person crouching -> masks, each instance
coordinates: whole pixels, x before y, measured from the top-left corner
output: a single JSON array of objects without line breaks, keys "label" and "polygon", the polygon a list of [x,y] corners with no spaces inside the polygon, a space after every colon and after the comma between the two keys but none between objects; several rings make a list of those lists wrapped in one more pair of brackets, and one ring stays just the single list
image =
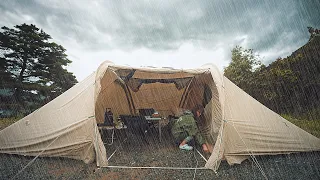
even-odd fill
[{"label": "person crouching", "polygon": [[184,110],[183,115],[179,117],[179,119],[174,120],[171,130],[171,132],[177,144],[179,144],[179,148],[183,150],[193,150],[193,146],[197,143],[201,146],[204,152],[208,153],[209,151],[205,141],[197,126],[196,119],[200,119],[201,118],[197,118],[202,114],[203,109],[202,106],[196,106],[196,109],[194,110],[194,114],[189,110]]}]

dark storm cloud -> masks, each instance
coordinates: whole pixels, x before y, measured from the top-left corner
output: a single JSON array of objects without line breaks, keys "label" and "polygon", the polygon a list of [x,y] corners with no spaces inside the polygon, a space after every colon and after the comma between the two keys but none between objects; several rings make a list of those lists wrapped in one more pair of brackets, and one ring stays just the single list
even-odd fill
[{"label": "dark storm cloud", "polygon": [[[73,40],[84,49],[92,51],[106,49],[137,49],[143,47],[158,51],[176,49],[183,43],[190,42],[196,46],[211,49],[222,47],[229,49],[237,45],[242,45],[260,52],[267,51],[275,51],[279,48],[292,46],[292,50],[307,41],[308,37],[307,26],[320,27],[318,12],[320,5],[318,1],[246,1],[182,1],[176,0],[163,2],[159,1],[88,1],[84,0],[76,1],[22,1],[0,1],[0,9],[3,16],[0,20],[0,25],[11,26],[25,22],[33,22],[57,39],[61,41]],[[270,56],[264,61],[271,61]],[[274,52],[281,56],[281,52]]]}]

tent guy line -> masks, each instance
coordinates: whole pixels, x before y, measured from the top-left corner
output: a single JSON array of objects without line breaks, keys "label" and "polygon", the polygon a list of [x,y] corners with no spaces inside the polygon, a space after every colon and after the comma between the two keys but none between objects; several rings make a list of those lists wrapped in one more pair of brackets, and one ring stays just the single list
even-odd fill
[{"label": "tent guy line", "polygon": [[127,139],[126,137],[124,140],[116,149],[110,156],[107,160],[109,161],[111,158],[121,146],[121,144],[125,142]]},{"label": "tent guy line", "polygon": [[[44,149],[30,161],[20,170],[18,172],[12,179],[14,179],[20,174],[28,167],[35,162],[36,159],[45,151],[58,139],[64,134],[61,134],[61,135],[57,137],[49,144],[48,145],[45,149]],[[71,125],[67,128],[69,128],[73,125]]]},{"label": "tent guy line", "polygon": [[202,157],[205,162],[207,162],[206,158],[197,150],[199,149],[196,149],[197,153]]},{"label": "tent guy line", "polygon": [[[247,148],[247,153],[248,151],[249,155],[252,159],[258,168],[262,175],[265,179],[268,179],[263,169],[253,153],[249,150],[249,148],[241,136],[237,129],[234,125],[234,121],[233,123],[232,121],[233,127],[236,131],[241,140]],[[227,123],[227,122],[228,121],[224,122]]]},{"label": "tent guy line", "polygon": [[107,168],[113,168],[128,169],[162,169],[177,170],[208,170],[207,168],[201,167],[197,168],[187,167],[156,167],[152,166],[148,167],[144,166],[107,166]]}]

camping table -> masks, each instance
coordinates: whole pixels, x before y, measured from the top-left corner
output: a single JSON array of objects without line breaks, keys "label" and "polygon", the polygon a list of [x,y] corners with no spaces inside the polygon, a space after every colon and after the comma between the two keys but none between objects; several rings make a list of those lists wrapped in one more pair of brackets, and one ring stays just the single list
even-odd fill
[{"label": "camping table", "polygon": [[104,131],[107,130],[105,131],[110,130],[115,130],[113,131],[117,130],[119,133],[121,129],[122,130],[127,129],[127,127],[126,126],[119,128],[118,128],[114,126],[103,125],[99,125],[98,128],[99,131],[102,136],[106,136],[105,135]]},{"label": "camping table", "polygon": [[156,121],[158,122],[159,134],[159,140],[161,143],[161,128],[160,121],[163,119],[160,117],[150,117],[146,116],[146,118],[145,116],[146,120],[151,122]]}]

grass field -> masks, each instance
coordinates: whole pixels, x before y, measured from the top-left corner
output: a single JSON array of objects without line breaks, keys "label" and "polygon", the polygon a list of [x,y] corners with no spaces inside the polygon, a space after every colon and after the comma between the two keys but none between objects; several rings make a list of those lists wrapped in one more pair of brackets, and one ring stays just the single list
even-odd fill
[{"label": "grass field", "polygon": [[304,130],[319,138],[320,138],[320,120],[302,120],[291,117],[293,116],[287,115],[282,115],[282,117],[283,117],[292,123]]},{"label": "grass field", "polygon": [[9,126],[20,119],[21,118],[0,118],[0,130],[1,130]]}]

